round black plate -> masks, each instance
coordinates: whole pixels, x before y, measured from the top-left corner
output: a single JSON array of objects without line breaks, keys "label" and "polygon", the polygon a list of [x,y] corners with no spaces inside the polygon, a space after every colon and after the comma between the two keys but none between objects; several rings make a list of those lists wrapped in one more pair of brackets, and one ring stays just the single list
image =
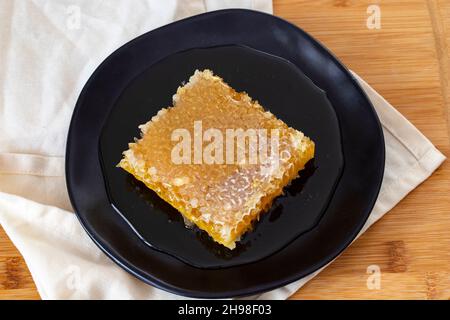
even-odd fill
[{"label": "round black plate", "polygon": [[[129,272],[146,282],[172,292],[189,296],[215,298],[254,294],[281,286],[303,277],[328,263],[350,244],[364,224],[376,200],[381,184],[384,167],[384,142],[381,127],[375,112],[368,99],[346,68],[320,44],[294,25],[273,16],[252,11],[235,9],[211,12],[174,23],[145,34],[120,48],[104,61],[91,77],[81,93],[74,112],[69,132],[66,157],[66,172],[68,189],[72,204],[83,226],[94,241],[107,255]],[[175,53],[191,49],[228,45],[229,44],[244,45],[286,59],[295,65],[320,88],[325,91],[337,115],[341,131],[342,148],[345,165],[332,197],[322,217],[316,226],[298,237],[283,249],[258,262],[218,269],[204,269],[193,267],[165,253],[153,249],[144,242],[129,225],[112,207],[108,197],[99,158],[99,141],[101,132],[111,111],[131,82],[157,62]],[[289,123],[294,120],[282,119]]]},{"label": "round black plate", "polygon": [[[210,48],[193,49],[172,55],[153,65],[133,80],[122,93],[105,124],[100,140],[101,161],[109,197],[114,206],[144,241],[155,248],[168,253],[195,266],[205,268],[223,268],[256,261],[268,256],[285,246],[302,233],[310,229],[318,222],[328,203],[343,167],[340,132],[337,117],[324,92],[317,87],[292,64],[285,60],[247,47],[237,46],[222,46]],[[254,227],[253,231],[245,235],[234,250],[230,250],[216,243],[205,233],[198,229],[186,230],[182,217],[176,210],[124,171],[116,166],[129,142],[139,135],[138,125],[144,123],[159,111],[160,107],[171,105],[173,95],[181,83],[188,80],[195,70],[211,69],[237,90],[247,92],[269,110],[292,127],[300,129],[315,141],[317,146],[315,158],[302,173],[302,179],[297,179],[286,191],[285,196],[277,198],[271,208]]]}]

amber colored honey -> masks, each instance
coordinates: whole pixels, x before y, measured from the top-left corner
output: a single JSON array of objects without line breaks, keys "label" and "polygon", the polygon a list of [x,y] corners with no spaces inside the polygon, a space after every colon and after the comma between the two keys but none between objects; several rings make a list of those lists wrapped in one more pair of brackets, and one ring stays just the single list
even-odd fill
[{"label": "amber colored honey", "polygon": [[[119,166],[132,174],[174,207],[187,219],[208,233],[214,240],[231,249],[244,233],[250,229],[254,220],[271,205],[274,198],[282,194],[283,188],[290,183],[309,160],[314,157],[314,143],[300,132],[288,126],[254,101],[245,93],[238,93],[210,71],[205,70],[195,72],[186,85],[179,88],[174,96],[174,106],[163,109],[147,123],[140,127],[142,131],[142,138],[129,144],[129,150],[125,151]],[[176,143],[171,138],[174,130],[180,128],[187,129],[194,138],[193,123],[202,120],[202,129],[215,128],[221,131],[225,138],[227,129],[258,129],[279,129],[279,152],[288,156],[279,163],[275,170],[270,170],[270,165],[244,163],[220,164],[195,163],[187,164],[175,164],[171,157],[173,148]]]}]

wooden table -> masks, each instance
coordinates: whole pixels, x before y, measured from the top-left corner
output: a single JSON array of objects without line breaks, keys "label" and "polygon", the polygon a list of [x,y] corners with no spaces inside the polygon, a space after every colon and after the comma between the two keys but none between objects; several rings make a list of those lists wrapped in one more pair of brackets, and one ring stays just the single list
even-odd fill
[{"label": "wooden table", "polygon": [[[314,0],[274,0],[274,13],[295,23],[321,41],[329,48],[350,68],[357,72],[427,136],[445,155],[450,156],[449,122],[450,96],[450,1],[446,0]],[[434,174],[370,229],[329,267],[295,294],[293,299],[450,299],[450,165],[447,160]],[[19,299],[37,299],[39,296],[23,259],[4,232],[0,229],[0,298]],[[367,7],[378,3],[381,13],[381,29],[368,29],[366,22],[368,16]],[[380,289],[368,289],[366,282],[368,277],[367,268],[371,265],[378,265],[381,271]]]}]

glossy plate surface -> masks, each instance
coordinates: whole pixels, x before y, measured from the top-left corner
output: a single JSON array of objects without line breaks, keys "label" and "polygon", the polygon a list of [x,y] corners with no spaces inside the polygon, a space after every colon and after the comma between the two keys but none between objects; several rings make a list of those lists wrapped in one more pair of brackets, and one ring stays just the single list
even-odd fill
[{"label": "glossy plate surface", "polygon": [[[312,38],[294,25],[273,16],[252,11],[235,9],[212,12],[179,21],[148,33],[124,45],[104,61],[90,78],[79,97],[72,119],[68,139],[66,158],[66,175],[70,198],[81,223],[94,242],[111,258],[125,269],[142,280],[160,288],[183,295],[214,298],[253,294],[275,288],[301,278],[327,264],[348,246],[363,226],[376,200],[381,184],[384,167],[384,142],[381,127],[375,112],[368,99],[346,68],[332,55]],[[140,77],[156,63],[177,53],[191,49],[225,46],[229,44],[246,46],[290,61],[320,88],[325,91],[339,121],[344,161],[344,167],[328,205],[318,224],[302,234],[281,250],[257,262],[221,268],[205,269],[194,267],[168,254],[154,249],[144,242],[123,218],[114,209],[109,200],[99,155],[100,137],[111,111],[120,104],[120,100]],[[302,116],[294,112],[283,114],[283,108],[274,112],[290,125]],[[214,70],[238,90],[244,89],[231,74],[222,74]],[[315,139],[313,128],[298,126]],[[119,144],[138,132],[128,131]],[[261,99],[258,92],[247,91],[255,98]],[[136,128],[125,120],[122,125]],[[142,114],[143,123],[149,116]],[[184,79],[174,79],[173,85]],[[311,177],[319,173],[320,165]],[[307,180],[305,188],[313,181]],[[269,110],[273,105],[265,105]],[[180,73],[179,78],[186,76]]]},{"label": "glossy plate surface", "polygon": [[[197,267],[208,268],[228,267],[257,261],[281,249],[302,233],[312,228],[319,220],[327,206],[343,167],[340,132],[336,115],[324,92],[317,87],[292,64],[285,60],[246,47],[236,46],[223,46],[210,48],[193,49],[172,55],[153,65],[133,80],[120,96],[105,124],[100,140],[100,155],[107,188],[111,203],[146,243],[155,248],[168,253]],[[254,227],[253,231],[246,234],[233,251],[214,242],[208,235],[197,228],[187,231],[180,213],[122,169],[116,167],[129,143],[140,134],[138,125],[146,122],[164,106],[171,105],[173,95],[182,82],[186,82],[196,69],[211,69],[238,91],[245,91],[288,125],[301,130],[317,144],[315,159],[302,174],[286,191],[285,196],[277,198],[271,208]],[[187,123],[185,128],[192,127],[194,123]]]}]

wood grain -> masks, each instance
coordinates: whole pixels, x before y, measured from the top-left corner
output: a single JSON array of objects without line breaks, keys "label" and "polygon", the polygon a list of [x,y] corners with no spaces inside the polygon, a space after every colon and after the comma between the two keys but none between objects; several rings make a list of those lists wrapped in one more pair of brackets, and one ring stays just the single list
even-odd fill
[{"label": "wood grain", "polygon": [[[274,3],[275,13],[293,22],[318,39],[334,52],[347,66],[357,72],[416,126],[445,154],[449,156],[449,138],[448,115],[450,93],[449,86],[449,51],[450,3],[446,1],[305,1],[279,0]],[[450,165],[446,162],[434,174],[370,229],[327,269],[297,292],[292,299],[450,299]],[[381,11],[381,30],[370,30],[366,27],[367,7],[371,4],[379,4]],[[369,290],[366,283],[368,277],[367,268],[371,265],[379,265],[381,272],[381,288]]]},{"label": "wood grain", "polygon": [[[342,62],[359,74],[389,101],[416,126],[446,155],[450,156],[449,122],[450,94],[450,1],[446,0],[315,0],[274,0],[274,13],[294,23],[313,35],[334,52]],[[293,295],[292,299],[450,299],[450,165],[447,160],[434,174],[364,234],[330,266]],[[0,299],[38,299],[39,295],[21,255],[0,227]],[[379,4],[381,11],[381,30],[370,30],[366,27],[367,7],[372,4]],[[367,267],[376,264],[381,270],[380,289],[367,289]]]},{"label": "wood grain", "polygon": [[20,254],[9,239],[4,231],[0,226],[0,299],[38,299],[40,298],[25,262]]}]

